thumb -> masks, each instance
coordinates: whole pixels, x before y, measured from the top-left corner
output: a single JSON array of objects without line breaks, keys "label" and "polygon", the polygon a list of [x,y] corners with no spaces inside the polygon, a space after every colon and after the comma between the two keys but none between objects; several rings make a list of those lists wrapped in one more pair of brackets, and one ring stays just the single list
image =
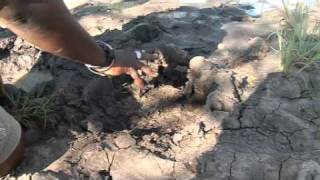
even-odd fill
[{"label": "thumb", "polygon": [[140,77],[136,70],[134,68],[130,68],[128,73],[126,74],[129,74],[134,81],[134,83],[138,88],[143,89],[144,87],[144,82]]}]

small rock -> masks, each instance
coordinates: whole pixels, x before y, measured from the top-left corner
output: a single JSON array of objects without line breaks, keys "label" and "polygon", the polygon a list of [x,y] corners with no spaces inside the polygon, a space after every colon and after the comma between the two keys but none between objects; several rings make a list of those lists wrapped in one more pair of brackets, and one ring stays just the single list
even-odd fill
[{"label": "small rock", "polygon": [[178,134],[174,134],[172,138],[173,142],[177,144],[179,143],[179,140],[180,142],[183,138],[182,134],[176,133]]},{"label": "small rock", "polygon": [[225,48],[225,45],[223,43],[219,43],[221,44],[218,44],[218,49],[221,50]]},{"label": "small rock", "polygon": [[103,131],[103,123],[101,121],[89,120],[85,120],[81,122],[81,126],[88,131],[94,133],[99,133]]},{"label": "small rock", "polygon": [[190,69],[195,70],[200,70],[204,65],[205,67],[205,57],[201,56],[197,56],[193,58],[190,60],[190,61],[189,65]]},{"label": "small rock", "polygon": [[122,149],[124,148],[128,148],[136,144],[136,140],[131,137],[131,135],[125,132],[121,132],[123,133],[120,133],[114,141],[115,141],[116,146]]}]

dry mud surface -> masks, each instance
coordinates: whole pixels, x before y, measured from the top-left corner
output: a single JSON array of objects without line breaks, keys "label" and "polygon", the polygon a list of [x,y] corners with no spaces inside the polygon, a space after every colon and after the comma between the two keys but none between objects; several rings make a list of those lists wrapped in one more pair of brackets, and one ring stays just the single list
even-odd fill
[{"label": "dry mud surface", "polygon": [[[249,18],[236,8],[224,6],[218,8],[204,9],[184,7],[173,10],[151,14],[134,19],[124,25],[122,30],[107,31],[95,38],[109,43],[116,48],[139,48],[150,50],[159,48],[163,56],[156,62],[147,62],[158,70],[159,76],[153,79],[145,79],[148,83],[147,90],[141,93],[131,86],[130,78],[125,76],[116,78],[100,77],[89,73],[83,65],[61,59],[39,51],[30,45],[4,31],[0,45],[2,58],[0,62],[1,74],[10,92],[18,91],[11,84],[22,88],[30,94],[38,93],[41,87],[41,93],[35,101],[50,97],[54,99],[54,111],[48,115],[45,130],[40,122],[31,122],[26,134],[29,139],[24,163],[9,176],[3,179],[85,179],[130,180],[260,180],[293,180],[320,179],[320,136],[319,132],[320,122],[320,70],[314,70],[290,76],[279,73],[279,58],[271,51],[268,37],[274,27],[259,20]],[[15,76],[26,71],[30,73],[22,77]]]}]

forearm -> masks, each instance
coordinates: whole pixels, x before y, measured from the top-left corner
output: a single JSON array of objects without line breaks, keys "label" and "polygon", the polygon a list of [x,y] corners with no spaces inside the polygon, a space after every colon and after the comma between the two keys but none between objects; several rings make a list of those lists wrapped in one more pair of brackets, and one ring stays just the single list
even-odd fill
[{"label": "forearm", "polygon": [[0,0],[0,24],[8,28],[19,36],[43,50],[59,56],[80,61],[80,62],[95,65],[104,65],[105,61],[105,56],[104,52],[89,35],[73,18],[64,4],[61,0]]}]

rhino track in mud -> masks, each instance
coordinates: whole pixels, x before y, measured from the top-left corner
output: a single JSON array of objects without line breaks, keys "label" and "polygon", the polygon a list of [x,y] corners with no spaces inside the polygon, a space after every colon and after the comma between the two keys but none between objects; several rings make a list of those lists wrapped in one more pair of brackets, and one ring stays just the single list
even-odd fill
[{"label": "rhino track in mud", "polygon": [[[1,46],[10,55],[2,59],[0,64],[3,69],[13,68],[9,71],[1,71],[5,81],[10,84],[12,72],[23,71],[32,67],[32,72],[49,72],[52,76],[44,95],[54,97],[55,112],[48,117],[49,127],[45,130],[40,129],[32,137],[38,136],[37,141],[26,147],[26,161],[7,179],[21,178],[44,179],[106,179],[121,180],[218,179],[235,179],[239,180],[256,179],[304,179],[308,177],[318,177],[320,172],[319,157],[318,128],[320,123],[319,98],[319,71],[315,70],[295,75],[289,78],[279,73],[277,57],[270,52],[265,38],[272,29],[252,21],[236,8],[224,6],[213,9],[199,9],[185,7],[165,12],[155,13],[135,19],[124,26],[122,31],[118,30],[108,31],[95,38],[108,42],[116,48],[134,48],[150,50],[157,48],[163,53],[163,59],[148,64],[159,71],[156,79],[145,79],[148,83],[147,90],[142,94],[130,85],[131,79],[125,76],[113,78],[99,77],[89,73],[84,66],[43,53],[39,55],[37,50],[19,39],[6,39]],[[21,59],[22,54],[32,60]]]}]

